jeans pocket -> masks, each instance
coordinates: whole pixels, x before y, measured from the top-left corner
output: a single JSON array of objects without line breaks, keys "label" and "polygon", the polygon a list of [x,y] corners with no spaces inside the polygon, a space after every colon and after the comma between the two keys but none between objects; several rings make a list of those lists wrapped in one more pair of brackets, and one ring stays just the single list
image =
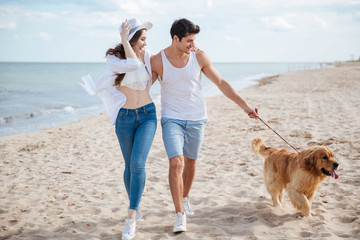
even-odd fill
[{"label": "jeans pocket", "polygon": [[162,126],[170,119],[162,117],[161,120],[161,124]]},{"label": "jeans pocket", "polygon": [[156,114],[156,108],[155,107],[151,107],[151,108],[145,110],[145,114],[149,115],[152,114]]},{"label": "jeans pocket", "polygon": [[126,118],[128,114],[128,111],[124,111],[120,110],[117,117],[117,120],[120,120]]}]

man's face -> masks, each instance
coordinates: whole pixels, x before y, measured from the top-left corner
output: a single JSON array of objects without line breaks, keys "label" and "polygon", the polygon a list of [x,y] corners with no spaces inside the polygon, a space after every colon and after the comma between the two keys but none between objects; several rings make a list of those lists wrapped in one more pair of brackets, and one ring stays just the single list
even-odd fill
[{"label": "man's face", "polygon": [[187,54],[189,54],[194,47],[195,49],[195,44],[196,34],[190,34],[187,36],[182,38],[181,41],[178,41],[177,47],[179,51],[183,52]]}]

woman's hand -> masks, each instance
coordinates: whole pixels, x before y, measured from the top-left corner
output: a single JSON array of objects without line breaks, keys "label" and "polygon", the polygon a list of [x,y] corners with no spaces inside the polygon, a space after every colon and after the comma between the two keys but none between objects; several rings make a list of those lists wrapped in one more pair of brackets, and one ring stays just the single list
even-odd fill
[{"label": "woman's hand", "polygon": [[201,50],[196,46],[195,46],[190,49],[193,53],[194,52]]},{"label": "woman's hand", "polygon": [[129,34],[130,30],[134,27],[132,23],[128,22],[127,18],[125,21],[125,22],[122,23],[121,28],[120,37],[121,35],[121,39],[122,43],[124,41],[128,41]]}]

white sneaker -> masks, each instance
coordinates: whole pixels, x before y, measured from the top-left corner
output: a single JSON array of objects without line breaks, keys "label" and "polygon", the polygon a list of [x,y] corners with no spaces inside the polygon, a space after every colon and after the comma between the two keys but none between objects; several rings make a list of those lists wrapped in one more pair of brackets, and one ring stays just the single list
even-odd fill
[{"label": "white sneaker", "polygon": [[138,208],[138,210],[136,212],[136,221],[144,221],[143,215],[142,214],[140,210],[140,208]]},{"label": "white sneaker", "polygon": [[183,206],[184,212],[185,212],[187,216],[194,216],[195,213],[193,212],[191,208],[190,204],[189,200],[190,201],[189,197],[184,197],[183,200]]},{"label": "white sneaker", "polygon": [[185,232],[186,230],[186,213],[181,214],[179,211],[177,214],[176,212],[176,220],[174,225],[173,232]]},{"label": "white sneaker", "polygon": [[136,220],[128,219],[125,220],[125,226],[122,235],[122,240],[130,240],[134,238],[135,237],[136,229]]}]

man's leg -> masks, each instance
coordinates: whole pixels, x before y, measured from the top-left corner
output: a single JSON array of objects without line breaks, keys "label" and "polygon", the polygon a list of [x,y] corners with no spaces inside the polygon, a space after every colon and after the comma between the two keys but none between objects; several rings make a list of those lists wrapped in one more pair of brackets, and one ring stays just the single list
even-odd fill
[{"label": "man's leg", "polygon": [[181,154],[170,159],[169,176],[169,183],[172,196],[175,208],[176,216],[175,222],[173,230],[175,232],[183,232],[187,230],[186,225],[186,214],[184,213],[182,197],[183,195],[183,188],[182,169],[182,165],[184,157]]},{"label": "man's leg", "polygon": [[184,159],[183,184],[184,184],[183,197],[183,208],[187,216],[194,216],[195,212],[191,209],[189,197],[189,193],[192,186],[194,180],[196,169],[196,160],[198,157],[201,146],[202,141],[204,134],[204,129],[206,120],[202,120],[198,121],[188,121],[185,129],[184,154],[185,158]]},{"label": "man's leg", "polygon": [[183,207],[182,205],[183,191],[184,189],[183,184],[182,169],[182,165],[184,157],[181,155],[173,157],[168,161],[170,161],[169,168],[169,183],[173,201],[176,213],[180,212],[184,213]]},{"label": "man's leg", "polygon": [[184,127],[186,124],[184,121],[164,118],[162,118],[161,121],[162,126],[163,138],[164,143],[167,154],[169,157],[169,183],[176,214],[175,224],[173,230],[175,232],[181,232],[186,231],[186,216],[184,212],[182,204],[183,188],[182,169],[182,165],[184,161],[183,153],[184,139]]},{"label": "man's leg", "polygon": [[195,175],[196,169],[196,159],[192,159],[185,157],[184,158],[184,168],[182,177],[183,179],[183,197],[188,197]]}]

